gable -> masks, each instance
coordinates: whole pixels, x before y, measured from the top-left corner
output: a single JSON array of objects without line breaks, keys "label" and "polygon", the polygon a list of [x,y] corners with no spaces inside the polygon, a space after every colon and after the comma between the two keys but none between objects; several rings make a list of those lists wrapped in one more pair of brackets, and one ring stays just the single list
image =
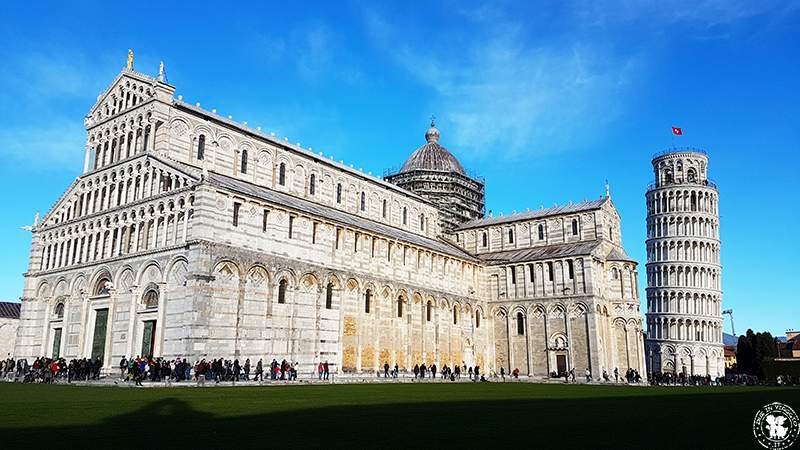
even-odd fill
[{"label": "gable", "polygon": [[[150,174],[153,168],[186,180],[189,186],[196,184],[199,180],[201,175],[199,170],[178,162],[163,159],[151,154],[139,154],[139,155],[78,177],[43,217],[37,229],[45,229],[93,214],[76,214],[76,211],[86,211],[85,204],[90,192],[94,195],[113,192],[117,192],[118,186],[122,183],[135,183],[139,177],[144,178]],[[114,206],[97,212],[98,214],[118,207]]]},{"label": "gable", "polygon": [[138,106],[147,101],[156,98],[159,88],[168,88],[166,93],[170,98],[175,88],[167,84],[159,81],[155,78],[132,70],[124,69],[98,97],[96,102],[90,109],[86,117],[86,125],[89,127],[108,118],[134,107]]}]

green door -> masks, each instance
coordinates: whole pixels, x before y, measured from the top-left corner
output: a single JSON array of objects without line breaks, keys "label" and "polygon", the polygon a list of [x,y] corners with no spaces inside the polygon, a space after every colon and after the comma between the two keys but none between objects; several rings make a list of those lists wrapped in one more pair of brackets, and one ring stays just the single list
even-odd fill
[{"label": "green door", "polygon": [[141,356],[152,356],[154,345],[156,320],[152,320],[150,321],[144,321],[142,344]]},{"label": "green door", "polygon": [[108,309],[99,309],[95,311],[96,315],[91,357],[92,359],[99,358],[104,364],[104,359],[105,345],[107,329]]},{"label": "green door", "polygon": [[52,358],[57,360],[60,356],[60,349],[62,333],[62,328],[54,328],[54,334],[52,352]]}]

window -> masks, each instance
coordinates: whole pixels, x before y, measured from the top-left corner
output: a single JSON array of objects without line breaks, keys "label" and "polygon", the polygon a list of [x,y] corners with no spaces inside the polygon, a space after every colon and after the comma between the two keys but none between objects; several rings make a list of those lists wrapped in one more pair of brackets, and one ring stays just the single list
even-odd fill
[{"label": "window", "polygon": [[512,266],[510,269],[511,269],[511,282],[512,284],[516,284],[516,272],[515,267]]},{"label": "window", "polygon": [[382,217],[385,218],[387,217],[387,201],[385,198],[382,202]]},{"label": "window", "polygon": [[397,301],[397,316],[398,318],[402,318],[403,316],[403,298],[401,297],[399,297]]},{"label": "window", "polygon": [[407,208],[405,207],[403,207],[402,214],[402,224],[405,225],[407,224]]},{"label": "window", "polygon": [[509,244],[513,244],[514,242],[514,233],[513,229],[509,229],[508,232],[508,242]]},{"label": "window", "polygon": [[335,234],[335,249],[339,249],[340,240],[341,234],[341,229],[337,228],[336,227]]},{"label": "window", "polygon": [[54,310],[54,313],[57,319],[63,319],[64,315],[64,304],[63,302],[59,302],[56,306]]},{"label": "window", "polygon": [[316,242],[316,237],[318,225],[315,221],[312,225],[312,244],[315,244]]},{"label": "window", "polygon": [[517,323],[517,334],[520,335],[524,335],[525,328],[524,321],[524,317],[522,313],[523,312],[518,312],[517,315],[516,319]]},{"label": "window", "polygon": [[528,266],[529,272],[530,281],[533,282],[534,282],[534,266],[533,264],[529,264]]},{"label": "window", "polygon": [[336,203],[339,204],[341,203],[342,199],[342,186],[341,184],[337,184],[336,191]]},{"label": "window", "polygon": [[367,289],[364,297],[365,313],[369,314],[370,312],[371,300],[372,294],[370,289]]},{"label": "window", "polygon": [[481,317],[480,311],[476,311],[475,316],[476,329],[480,327],[480,323]]},{"label": "window", "polygon": [[267,231],[268,221],[268,210],[266,209],[263,210],[262,223],[262,232],[266,232]]},{"label": "window", "polygon": [[159,294],[157,289],[151,288],[144,293],[143,300],[143,306],[147,309],[153,309],[158,307],[159,298]]},{"label": "window", "polygon": [[316,178],[315,174],[311,174],[310,176],[309,185],[309,195],[315,195],[315,190]]},{"label": "window", "polygon": [[547,264],[548,276],[548,280],[552,282],[553,280],[553,264],[552,262],[548,262]]},{"label": "window", "polygon": [[544,228],[543,224],[539,224],[538,227],[538,239],[541,240],[539,241],[544,240]]},{"label": "window", "polygon": [[577,219],[573,219],[572,222],[572,235],[574,236],[578,235],[578,223]]},{"label": "window", "polygon": [[487,232],[483,232],[482,235],[482,245],[483,247],[487,247],[488,245],[488,236]]},{"label": "window", "polygon": [[234,202],[233,207],[233,225],[234,227],[238,227],[239,219],[239,212],[241,205],[239,202]]},{"label": "window", "polygon": [[432,305],[430,301],[428,301],[426,305],[426,321],[430,322],[431,321],[432,309]]},{"label": "window", "polygon": [[354,232],[354,242],[353,249],[354,253],[358,252],[359,236],[360,238],[360,236],[358,232]]},{"label": "window", "polygon": [[455,326],[458,322],[458,310],[456,306],[454,306],[453,311],[453,323]]},{"label": "window", "polygon": [[574,277],[574,265],[572,260],[568,260],[567,262],[568,268],[568,273],[569,279],[573,279]]},{"label": "window", "polygon": [[279,185],[284,186],[285,186],[285,178],[286,168],[285,163],[280,163],[279,168],[278,181]]},{"label": "window", "polygon": [[360,209],[361,211],[365,211],[366,207],[366,199],[365,192],[361,192],[360,199]]},{"label": "window", "polygon": [[326,309],[332,309],[333,284],[329,282],[327,285],[326,290],[326,306],[325,304]]},{"label": "window", "polygon": [[293,226],[295,217],[293,216],[289,216],[288,227],[288,238],[291,239],[293,238]]},{"label": "window", "polygon": [[204,158],[205,139],[205,135],[201,134],[198,139],[197,155],[197,159],[199,160],[203,160]]},{"label": "window", "polygon": [[425,218],[423,214],[421,214],[420,217],[420,231],[424,231],[425,229]]},{"label": "window", "polygon": [[279,283],[278,294],[278,303],[282,304],[286,302],[286,292],[288,283],[286,279],[281,279]]},{"label": "window", "polygon": [[244,174],[247,172],[248,154],[247,150],[242,150],[241,155],[241,173]]}]

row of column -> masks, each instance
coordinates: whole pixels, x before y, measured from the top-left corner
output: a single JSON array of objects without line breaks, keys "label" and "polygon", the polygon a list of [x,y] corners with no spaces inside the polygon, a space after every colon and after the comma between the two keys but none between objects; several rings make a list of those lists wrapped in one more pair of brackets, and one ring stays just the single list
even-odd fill
[{"label": "row of column", "polygon": [[46,270],[63,267],[75,264],[88,263],[125,254],[177,244],[186,240],[188,229],[188,223],[192,215],[192,209],[158,216],[146,221],[138,221],[134,223],[113,228],[104,226],[97,232],[53,243],[44,247],[39,270]]}]

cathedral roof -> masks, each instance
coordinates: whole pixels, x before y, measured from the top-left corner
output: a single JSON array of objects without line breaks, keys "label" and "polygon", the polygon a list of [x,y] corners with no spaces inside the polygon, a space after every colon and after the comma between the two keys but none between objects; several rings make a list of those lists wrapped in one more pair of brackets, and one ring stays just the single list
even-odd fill
[{"label": "cathedral roof", "polygon": [[630,261],[635,262],[635,260],[628,256],[624,249],[620,247],[621,248],[614,248],[610,251],[606,257],[606,260],[611,261]]},{"label": "cathedral roof", "polygon": [[566,243],[512,250],[488,253],[477,255],[481,260],[488,264],[501,264],[530,261],[566,257],[571,257],[585,255],[589,255],[603,243],[599,240],[587,241],[571,243]]},{"label": "cathedral roof", "polygon": [[487,217],[470,221],[463,224],[454,231],[458,231],[485,226],[497,225],[525,220],[535,219],[540,218],[557,215],[574,213],[592,210],[600,209],[610,197],[604,197],[599,199],[572,204],[558,206],[504,216]]},{"label": "cathedral roof", "polygon": [[440,133],[432,120],[431,126],[427,131],[425,135],[426,143],[415,150],[412,154],[405,162],[399,172],[401,173],[419,170],[445,172],[455,172],[465,176],[467,175],[463,167],[452,153],[438,143]]},{"label": "cathedral roof", "polygon": [[214,185],[280,205],[313,216],[320,217],[347,226],[357,228],[385,236],[390,236],[404,242],[459,258],[476,261],[476,258],[458,247],[442,239],[431,238],[387,225],[383,223],[364,218],[323,205],[295,197],[291,195],[231,177],[213,172],[209,172],[206,180]]},{"label": "cathedral roof", "polygon": [[20,317],[21,303],[4,302],[0,302],[0,318],[4,318],[19,319]]}]

